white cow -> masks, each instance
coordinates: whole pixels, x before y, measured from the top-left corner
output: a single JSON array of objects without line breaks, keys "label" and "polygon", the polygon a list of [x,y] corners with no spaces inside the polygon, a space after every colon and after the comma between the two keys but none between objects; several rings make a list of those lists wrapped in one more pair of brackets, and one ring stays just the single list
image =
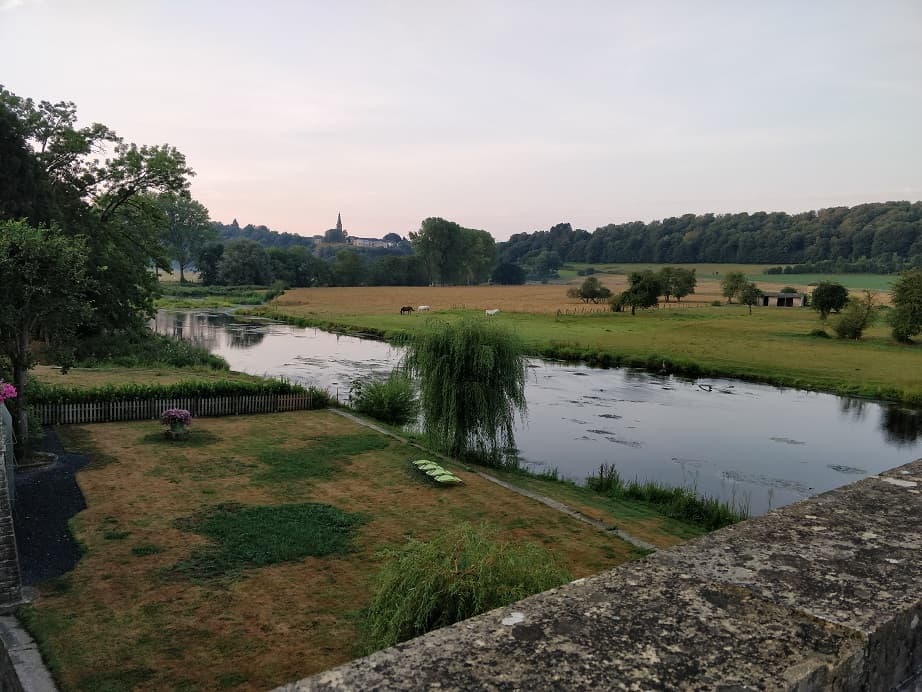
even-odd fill
[{"label": "white cow", "polygon": [[484,313],[488,316],[494,316],[500,312],[500,310],[498,309],[486,309]]},{"label": "white cow", "polygon": [[428,305],[421,305],[417,307],[417,312],[426,312],[430,311],[431,307]]}]

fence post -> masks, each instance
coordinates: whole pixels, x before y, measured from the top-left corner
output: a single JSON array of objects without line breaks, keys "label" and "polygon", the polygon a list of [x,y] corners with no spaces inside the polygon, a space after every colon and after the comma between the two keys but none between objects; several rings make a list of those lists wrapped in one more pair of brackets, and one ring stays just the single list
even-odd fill
[{"label": "fence post", "polygon": [[5,437],[2,420],[0,422],[0,477],[2,481],[0,485],[0,612],[8,612],[22,602],[22,588],[16,541],[13,525],[12,508],[12,498],[10,490],[10,477],[7,473],[7,464],[12,463],[7,457]]}]

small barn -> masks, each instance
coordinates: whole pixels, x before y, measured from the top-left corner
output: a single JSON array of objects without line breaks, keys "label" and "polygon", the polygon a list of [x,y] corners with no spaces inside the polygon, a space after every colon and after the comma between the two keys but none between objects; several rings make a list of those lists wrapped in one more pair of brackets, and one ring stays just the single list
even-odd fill
[{"label": "small barn", "polygon": [[776,292],[763,292],[761,299],[761,305],[773,307],[803,307],[806,303],[806,293],[794,293],[786,292],[782,293]]}]

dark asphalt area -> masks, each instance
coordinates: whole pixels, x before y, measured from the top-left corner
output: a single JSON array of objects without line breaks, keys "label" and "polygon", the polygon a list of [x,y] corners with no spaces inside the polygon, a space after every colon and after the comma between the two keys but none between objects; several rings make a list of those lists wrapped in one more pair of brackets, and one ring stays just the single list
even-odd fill
[{"label": "dark asphalt area", "polygon": [[86,507],[85,499],[76,482],[75,473],[89,462],[89,458],[83,454],[66,453],[54,431],[46,428],[44,438],[38,448],[58,455],[57,462],[46,467],[16,472],[15,480],[14,526],[18,548],[22,581],[25,586],[63,575],[74,568],[82,554],[68,527],[68,520]]}]

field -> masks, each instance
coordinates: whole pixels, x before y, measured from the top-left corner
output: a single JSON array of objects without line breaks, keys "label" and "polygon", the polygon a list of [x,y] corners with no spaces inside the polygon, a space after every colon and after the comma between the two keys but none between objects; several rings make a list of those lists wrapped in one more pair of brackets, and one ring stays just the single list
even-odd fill
[{"label": "field", "polygon": [[[870,397],[922,403],[922,346],[897,344],[890,337],[884,314],[859,342],[810,335],[823,327],[814,310],[754,307],[751,316],[745,307],[730,305],[710,306],[720,293],[717,280],[700,281],[696,301],[684,300],[668,309],[613,313],[604,305],[585,305],[566,297],[565,286],[551,284],[518,286],[320,288],[290,290],[267,307],[265,314],[289,316],[306,324],[393,336],[418,329],[428,319],[452,319],[466,312],[483,314],[484,309],[499,308],[502,312],[494,318],[514,329],[524,338],[532,354],[581,358],[604,364],[641,365],[701,375],[741,377],[784,385]],[[400,305],[430,305],[433,312],[400,316]],[[616,291],[624,285],[625,276],[602,275],[601,281]]]},{"label": "field", "polygon": [[[77,475],[88,506],[70,524],[85,553],[73,572],[40,586],[41,598],[20,611],[64,690],[267,689],[353,659],[361,610],[369,601],[371,579],[386,558],[384,550],[401,545],[409,537],[425,539],[442,527],[464,521],[485,522],[507,539],[536,541],[551,550],[565,563],[574,578],[594,574],[639,555],[630,545],[532,500],[513,493],[453,464],[448,466],[465,480],[463,487],[443,488],[427,483],[406,461],[422,453],[327,411],[196,420],[189,441],[167,443],[153,421],[61,428],[69,450],[87,450],[95,460]],[[699,531],[639,507],[615,502],[563,484],[544,482],[543,490],[563,489],[586,513],[659,545],[671,545]],[[348,532],[315,546],[332,524],[311,525],[316,504],[321,502],[348,519]]]}]

